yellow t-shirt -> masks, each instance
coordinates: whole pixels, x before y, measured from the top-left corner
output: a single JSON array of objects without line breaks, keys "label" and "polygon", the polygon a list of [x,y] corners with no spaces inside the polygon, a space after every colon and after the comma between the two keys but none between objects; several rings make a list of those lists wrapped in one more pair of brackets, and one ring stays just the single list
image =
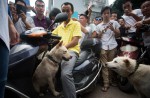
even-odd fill
[{"label": "yellow t-shirt", "polygon": [[[67,27],[64,27],[64,23],[63,23],[56,28],[52,33],[62,37],[62,39],[60,40],[62,40],[64,45],[66,45],[71,42],[73,37],[76,36],[82,37],[81,36],[81,27],[79,22],[77,21],[70,20],[70,22],[65,26]],[[80,51],[80,46],[78,42],[78,45],[77,45],[73,47],[68,49],[69,50],[75,51],[75,52],[79,53]]]}]

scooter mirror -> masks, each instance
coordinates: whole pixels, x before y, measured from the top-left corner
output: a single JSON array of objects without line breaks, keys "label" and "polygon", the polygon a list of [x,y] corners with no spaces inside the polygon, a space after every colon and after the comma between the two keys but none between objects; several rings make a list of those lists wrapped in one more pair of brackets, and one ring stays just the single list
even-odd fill
[{"label": "scooter mirror", "polygon": [[56,23],[66,21],[68,18],[68,14],[66,13],[60,13],[58,14],[57,14],[53,23],[49,26],[47,30],[48,30]]},{"label": "scooter mirror", "polygon": [[54,22],[55,23],[66,21],[68,18],[68,14],[66,13],[60,13],[56,15]]}]

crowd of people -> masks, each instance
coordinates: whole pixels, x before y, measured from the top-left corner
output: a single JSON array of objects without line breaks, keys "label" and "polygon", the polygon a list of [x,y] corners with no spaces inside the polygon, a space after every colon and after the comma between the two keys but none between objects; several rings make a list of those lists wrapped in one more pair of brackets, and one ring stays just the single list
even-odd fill
[{"label": "crowd of people", "polygon": [[[0,98],[4,98],[4,94],[5,86],[7,79],[8,64],[9,60],[9,54],[10,46],[18,43],[22,40],[19,37],[20,34],[34,27],[42,27],[49,30],[54,31],[51,33],[61,36],[63,41],[63,45],[68,49],[72,57],[68,62],[62,60],[61,67],[61,78],[64,96],[66,98],[76,98],[76,90],[74,82],[72,75],[72,71],[74,67],[75,63],[80,56],[80,53],[85,50],[82,49],[82,45],[85,40],[90,39],[95,39],[95,43],[101,44],[101,53],[99,53],[99,59],[102,65],[103,65],[102,70],[102,74],[103,84],[102,91],[106,92],[109,89],[110,85],[116,85],[115,77],[116,77],[115,73],[111,71],[105,66],[106,62],[110,61],[116,57],[117,51],[118,43],[115,39],[124,36],[130,36],[134,38],[137,36],[137,32],[139,28],[142,28],[143,24],[150,24],[150,1],[146,1],[142,3],[141,7],[138,9],[132,9],[132,4],[130,0],[125,1],[122,6],[124,13],[119,20],[117,13],[112,11],[111,7],[105,6],[101,11],[101,16],[96,16],[91,23],[90,18],[92,11],[90,7],[85,13],[79,15],[79,19],[74,19],[71,17],[74,12],[74,7],[72,3],[66,2],[61,5],[61,9],[55,8],[50,12],[49,17],[44,16],[45,4],[43,0],[36,0],[35,4],[35,8],[28,6],[24,0],[15,0],[15,3],[8,4],[8,0],[0,0],[0,23],[1,23],[0,27],[1,31],[0,36],[0,65]],[[55,25],[51,28],[49,28],[55,17],[59,12],[64,12],[68,14],[68,20],[61,23]],[[150,36],[149,31],[145,31],[141,34],[141,38],[143,38],[144,46],[149,48],[148,53],[150,57]],[[31,10],[35,12],[35,16],[30,16],[26,14],[27,10]]]}]

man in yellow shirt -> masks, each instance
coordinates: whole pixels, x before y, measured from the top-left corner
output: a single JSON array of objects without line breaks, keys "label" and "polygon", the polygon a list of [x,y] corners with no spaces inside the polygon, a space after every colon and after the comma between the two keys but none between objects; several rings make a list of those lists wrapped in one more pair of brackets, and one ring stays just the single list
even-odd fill
[{"label": "man in yellow shirt", "polygon": [[66,2],[62,4],[61,7],[62,12],[66,12],[68,15],[68,20],[63,22],[63,23],[56,28],[56,29],[51,33],[56,34],[62,37],[63,44],[64,44],[69,51],[72,57],[69,61],[62,61],[61,66],[61,77],[63,90],[64,96],[66,98],[76,98],[76,91],[72,75],[72,71],[74,67],[76,61],[78,57],[78,55],[80,51],[80,47],[78,42],[81,36],[81,27],[79,22],[75,21],[74,22],[71,18],[72,13],[73,15],[74,10],[73,5],[71,3],[67,2]]}]

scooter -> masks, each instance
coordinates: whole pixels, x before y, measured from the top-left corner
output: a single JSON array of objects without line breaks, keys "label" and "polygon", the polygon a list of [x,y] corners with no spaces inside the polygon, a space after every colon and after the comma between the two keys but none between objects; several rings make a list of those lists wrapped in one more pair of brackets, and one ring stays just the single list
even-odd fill
[{"label": "scooter", "polygon": [[[42,28],[34,28],[30,30],[25,32],[22,37],[22,41],[23,39],[25,42],[18,44],[11,48],[10,53],[10,58],[8,72],[8,78],[6,86],[5,94],[5,98],[12,98],[10,97],[17,98],[36,98],[39,96],[38,95],[35,91],[32,84],[32,76],[37,66],[40,62],[37,58],[39,47],[40,40],[41,41],[47,43],[48,47],[49,45],[49,50],[56,44],[54,40],[56,39],[60,41],[61,37],[51,34],[53,33],[48,32]],[[87,57],[84,62],[83,62],[79,65],[75,66],[74,70],[73,71],[73,75],[76,88],[76,92],[77,94],[81,94],[84,92],[88,91],[89,88],[96,84],[97,81],[102,67],[97,57],[96,57],[94,52],[91,52]],[[67,20],[67,14],[61,13],[57,15],[53,24],[52,25],[55,23],[61,22]],[[53,98],[53,96],[49,93],[47,94]]]}]

